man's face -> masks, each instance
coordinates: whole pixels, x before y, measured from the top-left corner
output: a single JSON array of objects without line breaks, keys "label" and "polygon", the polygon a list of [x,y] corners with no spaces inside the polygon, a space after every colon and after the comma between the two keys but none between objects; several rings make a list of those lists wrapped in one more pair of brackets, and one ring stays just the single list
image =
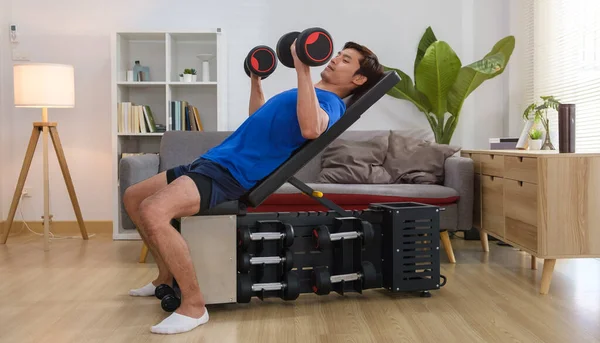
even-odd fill
[{"label": "man's face", "polygon": [[360,66],[360,60],[362,56],[359,52],[353,49],[344,49],[338,53],[335,57],[331,59],[329,63],[321,73],[321,77],[327,82],[341,86],[352,85],[358,86],[364,82],[364,78],[360,75],[354,75]]}]

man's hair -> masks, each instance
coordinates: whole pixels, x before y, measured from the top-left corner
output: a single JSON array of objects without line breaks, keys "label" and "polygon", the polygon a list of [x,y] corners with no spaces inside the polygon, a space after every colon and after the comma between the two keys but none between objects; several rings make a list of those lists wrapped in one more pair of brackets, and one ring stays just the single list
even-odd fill
[{"label": "man's hair", "polygon": [[368,48],[355,42],[350,41],[344,44],[344,49],[353,49],[359,52],[363,57],[360,62],[360,66],[356,73],[366,77],[367,81],[362,85],[353,90],[351,94],[355,99],[363,94],[381,79],[384,73],[384,68],[380,63],[377,56]]}]

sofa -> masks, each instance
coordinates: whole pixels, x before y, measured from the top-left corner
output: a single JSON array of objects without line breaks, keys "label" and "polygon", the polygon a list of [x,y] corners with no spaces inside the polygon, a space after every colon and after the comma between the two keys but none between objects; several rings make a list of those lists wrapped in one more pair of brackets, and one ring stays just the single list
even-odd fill
[{"label": "sofa", "polygon": [[[373,202],[417,202],[435,205],[442,207],[440,222],[442,242],[451,263],[455,261],[447,231],[467,231],[472,228],[474,167],[471,159],[458,156],[458,147],[437,144],[406,135],[402,131],[386,130],[349,131],[343,133],[302,168],[295,176],[312,188],[345,209],[354,210],[366,209]],[[193,131],[168,131],[162,136],[158,154],[145,154],[130,156],[121,159],[119,165],[119,192],[121,200],[127,187],[179,164],[188,163],[219,143],[233,132],[227,131],[203,132]],[[313,199],[303,194],[296,188],[286,183],[256,208],[247,208],[247,212],[300,211],[324,211],[329,210]],[[127,214],[121,201],[120,225],[126,230],[135,230],[135,226]]]}]

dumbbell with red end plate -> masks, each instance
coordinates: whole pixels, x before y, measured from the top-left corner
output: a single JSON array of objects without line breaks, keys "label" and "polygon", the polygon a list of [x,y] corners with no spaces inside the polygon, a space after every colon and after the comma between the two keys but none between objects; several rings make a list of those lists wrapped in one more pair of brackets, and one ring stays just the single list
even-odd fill
[{"label": "dumbbell with red end plate", "polygon": [[252,257],[249,253],[245,252],[240,255],[238,262],[238,270],[242,273],[248,273],[253,265],[262,265],[281,264],[285,272],[292,270],[294,265],[293,258],[293,254],[291,250],[287,249],[282,252],[282,256],[274,256],[256,257]]},{"label": "dumbbell with red end plate", "polygon": [[276,56],[275,51],[271,48],[265,45],[259,45],[250,50],[250,51],[244,60],[244,69],[248,77],[249,77],[253,74],[264,79],[273,73],[277,67],[278,62]]},{"label": "dumbbell with red end plate", "polygon": [[291,52],[291,45],[296,41],[295,45],[297,57],[305,64],[312,67],[324,65],[329,61],[333,54],[333,41],[331,35],[325,30],[318,27],[313,27],[305,30],[301,32],[295,31],[287,33],[280,38],[277,44],[276,50],[279,61],[288,68],[294,68],[294,61]]}]

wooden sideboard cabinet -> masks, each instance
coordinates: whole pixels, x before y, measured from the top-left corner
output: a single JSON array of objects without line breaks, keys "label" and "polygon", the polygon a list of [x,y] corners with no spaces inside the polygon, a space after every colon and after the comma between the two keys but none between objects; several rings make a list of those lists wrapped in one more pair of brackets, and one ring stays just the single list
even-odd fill
[{"label": "wooden sideboard cabinet", "polygon": [[461,156],[473,159],[475,176],[474,183],[475,187],[473,226],[479,230],[484,251],[489,251],[488,234],[532,255],[532,268],[537,268],[536,258],[544,259],[540,293],[547,295],[556,260],[563,258],[600,258],[600,153],[561,153],[555,151],[501,150],[461,150]]}]

